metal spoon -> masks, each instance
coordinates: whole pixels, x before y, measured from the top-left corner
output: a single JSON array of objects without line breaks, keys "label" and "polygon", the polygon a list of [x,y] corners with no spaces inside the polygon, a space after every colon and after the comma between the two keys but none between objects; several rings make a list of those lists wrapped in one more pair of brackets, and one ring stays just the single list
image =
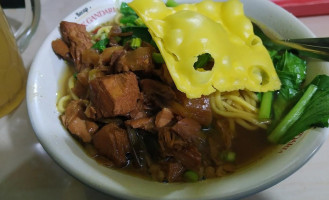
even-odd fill
[{"label": "metal spoon", "polygon": [[281,40],[269,35],[265,33],[260,26],[255,23],[253,23],[255,33],[262,38],[263,42],[268,45],[270,46],[274,46],[277,48],[292,49],[296,50],[301,54],[299,55],[320,59],[325,61],[329,61],[329,37],[319,38],[309,38],[291,39],[287,39]]}]

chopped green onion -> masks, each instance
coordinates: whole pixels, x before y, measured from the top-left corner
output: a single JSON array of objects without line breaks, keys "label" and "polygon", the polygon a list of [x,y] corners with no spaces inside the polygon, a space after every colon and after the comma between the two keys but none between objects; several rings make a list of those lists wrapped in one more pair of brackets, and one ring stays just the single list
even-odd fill
[{"label": "chopped green onion", "polygon": [[75,72],[73,75],[74,79],[77,80],[77,76],[78,72]]},{"label": "chopped green onion", "polygon": [[121,23],[128,26],[129,24],[129,26],[133,26],[135,25],[135,21],[138,17],[134,15],[127,15],[129,16],[124,16],[120,18],[120,23]]},{"label": "chopped green onion", "polygon": [[145,25],[142,19],[141,18],[137,18],[134,22],[137,26],[145,26]]},{"label": "chopped green onion", "polygon": [[122,1],[120,8],[120,13],[122,13],[124,15],[136,15],[136,12],[130,7],[129,7],[127,3],[123,2]]},{"label": "chopped green onion", "polygon": [[109,42],[109,39],[108,38],[104,38],[106,39],[100,40],[93,45],[92,48],[97,49],[95,50],[103,51],[105,49]]},{"label": "chopped green onion", "polygon": [[289,112],[283,119],[268,136],[268,140],[273,143],[279,143],[280,139],[283,137],[286,132],[300,117],[304,111],[305,107],[305,105],[309,102],[313,95],[317,90],[318,86],[311,84],[297,103]]},{"label": "chopped green onion", "polygon": [[263,120],[264,119],[270,119],[272,106],[273,94],[273,92],[269,91],[271,92],[267,92],[263,93],[261,102],[260,106],[259,115],[259,119]]},{"label": "chopped green onion", "polygon": [[199,177],[197,173],[193,171],[189,170],[187,170],[183,175],[185,181],[190,182],[195,182],[199,180]]},{"label": "chopped green onion", "polygon": [[158,64],[162,64],[165,63],[165,62],[161,54],[159,53],[153,53],[152,56],[153,61]]},{"label": "chopped green onion", "polygon": [[167,0],[166,6],[169,7],[175,7],[179,5],[175,0]]},{"label": "chopped green onion", "polygon": [[208,62],[212,59],[211,55],[209,53],[205,53],[203,54],[198,56],[197,62],[194,63],[194,68],[196,69],[200,68],[204,68]]},{"label": "chopped green onion", "polygon": [[132,49],[135,49],[141,46],[142,42],[141,38],[132,38],[131,44],[130,45]]},{"label": "chopped green onion", "polygon": [[221,159],[224,161],[230,162],[234,162],[236,158],[236,153],[231,151],[223,151],[221,154]]}]

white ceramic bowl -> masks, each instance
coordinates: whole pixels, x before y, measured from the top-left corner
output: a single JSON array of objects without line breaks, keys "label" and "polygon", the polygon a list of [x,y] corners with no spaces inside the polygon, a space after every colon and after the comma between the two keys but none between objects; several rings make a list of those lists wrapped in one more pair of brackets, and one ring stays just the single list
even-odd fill
[{"label": "white ceramic bowl", "polygon": [[[29,75],[27,89],[27,100],[29,116],[36,134],[43,147],[56,162],[75,177],[90,186],[108,194],[123,198],[146,199],[230,199],[244,197],[263,190],[270,187],[286,178],[297,170],[311,158],[327,138],[329,129],[315,129],[308,131],[292,142],[284,146],[280,146],[253,165],[232,175],[218,179],[211,179],[195,183],[166,184],[149,181],[122,173],[117,170],[110,169],[96,163],[96,161],[90,158],[63,127],[59,119],[59,114],[56,108],[56,103],[59,80],[66,66],[53,52],[51,46],[51,41],[61,36],[57,26],[43,43],[32,65]],[[308,37],[313,37],[312,32],[293,16],[269,1],[253,0],[243,0],[246,15],[260,22],[283,37],[289,38]],[[110,19],[115,15],[115,0],[94,0],[80,7],[63,20],[85,24],[89,30]],[[312,62],[308,75],[309,79],[320,73],[329,73],[329,67],[325,67],[325,63]],[[181,2],[195,2],[186,0]],[[75,13],[84,13],[79,16]]]}]

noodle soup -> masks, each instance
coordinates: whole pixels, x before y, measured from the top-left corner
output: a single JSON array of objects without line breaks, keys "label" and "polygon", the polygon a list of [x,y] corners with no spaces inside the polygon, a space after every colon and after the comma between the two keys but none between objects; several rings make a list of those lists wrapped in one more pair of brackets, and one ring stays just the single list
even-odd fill
[{"label": "noodle soup", "polygon": [[[165,77],[166,69],[163,63],[154,64],[154,71],[147,71],[147,68],[137,70],[133,75],[129,72],[121,73],[108,72],[109,67],[88,69],[77,72],[76,65],[69,65],[62,76],[60,84],[59,98],[57,104],[58,111],[62,113],[61,118],[63,124],[78,140],[88,154],[104,166],[120,169],[128,173],[147,179],[165,182],[195,181],[224,176],[228,175],[245,166],[249,165],[262,157],[275,146],[266,141],[266,123],[257,121],[259,101],[256,94],[249,91],[240,91],[217,93],[199,98],[189,99],[175,88],[170,82],[170,78]],[[96,107],[92,107],[92,92],[89,88],[94,87],[91,82],[113,77],[117,80],[127,75],[138,76],[142,97],[137,100],[138,104],[127,114],[113,117],[96,117],[102,109],[95,111]],[[126,139],[123,135],[128,135],[130,150],[125,151],[118,160],[100,149],[95,136],[106,129],[105,134],[111,131],[123,140],[118,145],[125,144]],[[108,55],[113,56],[115,52],[120,53],[125,47],[127,52],[138,52],[138,48],[132,49],[128,45],[132,45],[130,40],[126,46],[116,45],[97,52],[91,48],[82,53],[82,60],[90,65],[99,65],[95,63],[107,65],[112,61],[106,60]],[[114,22],[102,24],[90,33],[83,31],[85,35],[90,34],[92,38],[96,38],[94,45],[100,41],[104,34],[111,34],[111,31],[118,31],[118,25]],[[89,126],[94,138],[84,137],[80,131],[70,125],[72,122],[80,124],[81,120]],[[62,41],[54,40],[52,45],[54,50],[59,56],[72,62],[71,58],[66,58],[57,47],[61,45]],[[60,26],[62,30],[69,27],[81,28],[79,24],[62,21]],[[160,115],[166,115],[170,118],[167,124],[160,127],[159,122]],[[115,92],[119,88],[130,88],[130,85],[122,86],[117,82],[119,86],[110,89]],[[134,90],[131,90],[126,98],[121,101],[129,101],[130,96],[134,96]],[[138,63],[140,58],[136,53],[132,62]],[[149,44],[145,43],[139,49],[151,48]],[[193,170],[188,170],[179,163],[183,162]],[[125,36],[119,36],[124,38],[127,33],[116,32],[116,37],[121,34]],[[213,110],[222,110],[220,115],[216,114]],[[173,148],[176,152],[163,150],[167,148]],[[180,160],[181,156],[185,157],[180,162],[175,161],[176,157]],[[147,51],[141,55],[142,58],[147,57]],[[125,82],[131,82],[131,78],[127,78]],[[149,108],[140,110],[141,106]],[[76,116],[83,116],[78,120]],[[108,140],[102,137],[101,141]],[[122,163],[120,159],[127,160]],[[179,130],[183,127],[186,131]],[[171,147],[163,145],[172,145]]]}]

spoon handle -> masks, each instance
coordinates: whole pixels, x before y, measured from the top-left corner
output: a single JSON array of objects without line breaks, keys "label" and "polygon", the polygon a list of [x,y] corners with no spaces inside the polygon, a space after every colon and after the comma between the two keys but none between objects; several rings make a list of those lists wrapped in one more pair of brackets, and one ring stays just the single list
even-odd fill
[{"label": "spoon handle", "polygon": [[295,39],[277,40],[273,41],[282,46],[290,47],[299,51],[301,55],[315,58],[320,59],[325,61],[329,61],[329,38],[307,38],[303,39]]},{"label": "spoon handle", "polygon": [[293,39],[288,39],[282,40],[286,42],[301,44],[302,45],[307,45],[321,47],[328,49],[329,49],[329,37],[325,37],[321,38],[309,38]]}]

